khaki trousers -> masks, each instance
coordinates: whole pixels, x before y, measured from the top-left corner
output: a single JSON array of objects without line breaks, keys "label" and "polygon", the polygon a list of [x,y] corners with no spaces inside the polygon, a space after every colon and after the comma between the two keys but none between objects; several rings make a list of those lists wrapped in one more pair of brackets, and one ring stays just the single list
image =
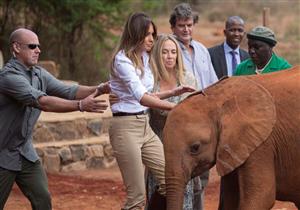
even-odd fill
[{"label": "khaki trousers", "polygon": [[109,129],[110,141],[118,164],[120,169],[127,194],[127,200],[124,206],[123,210],[136,209],[145,205],[145,188],[144,171],[145,173],[144,165],[151,171],[158,181],[158,191],[160,194],[165,195],[165,163],[163,146],[158,136],[154,134],[149,124],[149,119],[148,115],[136,115],[132,116],[125,116],[113,117]]}]

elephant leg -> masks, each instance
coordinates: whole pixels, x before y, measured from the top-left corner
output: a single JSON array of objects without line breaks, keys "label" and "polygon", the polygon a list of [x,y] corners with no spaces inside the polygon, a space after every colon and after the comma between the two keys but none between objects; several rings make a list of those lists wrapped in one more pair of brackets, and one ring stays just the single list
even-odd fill
[{"label": "elephant leg", "polygon": [[267,145],[261,146],[266,148],[258,148],[238,170],[239,189],[240,195],[239,210],[251,210],[255,209],[264,210],[268,210],[272,208],[275,202],[276,196],[276,186],[275,175],[274,160],[273,153],[268,153]]},{"label": "elephant leg", "polygon": [[222,194],[222,202],[220,202],[220,204],[219,209],[226,210],[238,210],[239,196],[238,178],[236,170],[222,177],[222,189],[223,187]]}]

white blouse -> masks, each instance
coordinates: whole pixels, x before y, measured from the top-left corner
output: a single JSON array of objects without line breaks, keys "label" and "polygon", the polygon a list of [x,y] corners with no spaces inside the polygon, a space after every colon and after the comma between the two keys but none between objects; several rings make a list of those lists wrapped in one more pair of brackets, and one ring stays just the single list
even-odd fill
[{"label": "white blouse", "polygon": [[126,56],[123,50],[116,54],[113,66],[114,75],[110,74],[110,82],[111,92],[115,94],[119,97],[119,101],[117,103],[113,104],[111,108],[113,113],[119,112],[123,112],[132,113],[143,111],[148,109],[148,107],[143,106],[139,103],[144,94],[153,90],[154,80],[152,72],[150,68],[149,61],[149,56],[147,52],[143,52],[142,56],[144,67],[144,74],[145,75],[141,76],[141,70],[134,67],[133,62]]}]

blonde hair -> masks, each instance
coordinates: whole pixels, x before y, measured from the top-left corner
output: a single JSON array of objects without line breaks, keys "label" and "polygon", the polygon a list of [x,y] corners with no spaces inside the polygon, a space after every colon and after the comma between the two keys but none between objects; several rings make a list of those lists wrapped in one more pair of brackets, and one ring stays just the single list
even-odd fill
[{"label": "blonde hair", "polygon": [[153,38],[156,39],[157,33],[157,29],[155,25],[149,16],[142,12],[137,12],[130,15],[127,20],[119,43],[113,55],[113,58],[111,64],[111,74],[114,75],[114,60],[116,55],[119,51],[124,50],[125,55],[132,61],[134,66],[136,69],[140,69],[142,73],[143,76],[144,73],[144,69],[143,64],[141,60],[136,53],[136,51],[144,41],[146,36],[147,36],[150,25],[152,25],[154,31]]},{"label": "blonde hair", "polygon": [[162,55],[162,47],[164,43],[168,40],[170,40],[175,43],[177,54],[175,69],[176,73],[176,79],[181,86],[184,82],[184,77],[185,71],[183,63],[183,60],[179,44],[178,43],[174,36],[170,34],[160,34],[157,38],[151,53],[151,58],[150,63],[154,78],[155,85],[157,85],[160,80],[168,81],[170,78],[170,73],[167,71],[163,62]]}]

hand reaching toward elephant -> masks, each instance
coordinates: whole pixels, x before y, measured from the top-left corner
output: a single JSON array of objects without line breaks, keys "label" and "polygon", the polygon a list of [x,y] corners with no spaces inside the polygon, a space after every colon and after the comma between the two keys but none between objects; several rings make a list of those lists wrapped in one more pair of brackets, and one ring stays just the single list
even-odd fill
[{"label": "hand reaching toward elephant", "polygon": [[170,98],[170,97],[182,95],[182,94],[196,91],[193,87],[185,85],[181,85],[171,90],[163,91],[152,93],[146,93],[149,95],[153,97],[160,98],[158,99],[163,99]]},{"label": "hand reaching toward elephant", "polygon": [[192,92],[196,91],[193,87],[185,85],[180,85],[182,86],[177,87],[172,90],[173,93],[172,94],[173,96],[177,96],[181,95],[185,93]]}]

